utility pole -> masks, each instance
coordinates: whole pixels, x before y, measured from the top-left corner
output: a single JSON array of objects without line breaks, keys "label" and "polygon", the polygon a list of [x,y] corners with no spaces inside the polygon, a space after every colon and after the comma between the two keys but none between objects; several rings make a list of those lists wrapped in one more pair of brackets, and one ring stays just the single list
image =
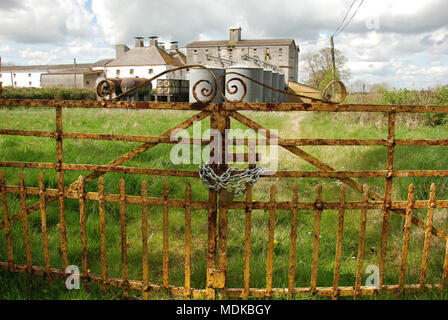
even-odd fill
[{"label": "utility pole", "polygon": [[[336,80],[336,71],[335,56],[334,39],[334,35],[332,35],[330,39],[331,39],[331,46],[332,64],[332,75],[333,80]],[[333,97],[335,97],[335,87],[333,84]]]},{"label": "utility pole", "polygon": [[334,40],[334,36],[331,36],[331,47],[332,63],[333,80],[336,80],[336,72],[335,55]]},{"label": "utility pole", "polygon": [[77,84],[76,79],[77,81],[77,75],[76,62],[76,58],[74,58],[74,86],[75,90],[77,88]]}]

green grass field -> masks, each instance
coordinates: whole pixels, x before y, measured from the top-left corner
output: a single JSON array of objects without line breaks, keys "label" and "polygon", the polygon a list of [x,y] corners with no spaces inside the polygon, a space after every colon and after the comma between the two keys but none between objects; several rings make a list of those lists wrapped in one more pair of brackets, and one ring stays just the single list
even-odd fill
[{"label": "green grass field", "polygon": [[[271,129],[277,129],[281,138],[387,138],[387,116],[382,114],[349,114],[290,112],[267,113],[243,112],[246,116]],[[94,110],[65,109],[63,115],[63,131],[147,135],[155,136],[188,118],[196,112],[163,111]],[[89,292],[84,289],[68,291],[61,281],[53,281],[52,287],[40,279],[30,282],[24,275],[13,275],[3,270],[0,274],[0,299],[121,299],[121,290],[112,289],[105,295],[96,285]],[[208,200],[208,194],[198,179],[133,175],[107,173],[104,177],[106,193],[118,193],[118,179],[125,178],[127,195],[139,195],[142,180],[148,181],[148,195],[161,197],[164,182],[169,182],[169,197],[184,199],[186,183],[191,183],[193,200]],[[384,170],[386,166],[386,147],[342,147],[318,146],[302,148],[338,170]],[[276,183],[278,201],[291,200],[293,184],[299,186],[299,200],[314,201],[316,185],[323,184],[323,200],[335,201],[339,199],[339,182],[334,179],[262,179],[254,186],[254,200],[269,200],[269,186]],[[135,143],[64,139],[64,163],[105,164],[139,145]],[[0,161],[25,161],[56,162],[56,144],[54,139],[10,136],[0,136]],[[244,213],[232,209],[229,213],[228,274],[228,288],[239,288],[243,286],[244,240]],[[260,210],[252,212],[251,288],[263,288],[266,284],[266,265],[268,213]],[[55,130],[55,110],[44,108],[0,108],[1,128],[32,130]],[[396,147],[395,169],[444,169],[448,168],[447,147]],[[308,287],[310,282],[314,211],[299,211],[295,287]],[[324,211],[322,219],[318,280],[317,286],[332,286],[337,224],[337,211]],[[355,280],[360,218],[360,211],[347,211],[345,217],[340,286],[354,286]],[[207,211],[192,211],[192,288],[205,288],[207,223]],[[288,283],[290,211],[277,211],[276,220],[273,287],[286,288]],[[170,285],[180,286],[184,285],[184,210],[171,208],[170,213]],[[141,264],[141,210],[139,206],[127,205],[127,228],[129,279],[140,280],[142,276]],[[118,204],[106,203],[108,265],[109,277],[121,277],[120,226]],[[149,225],[154,228],[150,235],[149,252],[150,282],[162,283],[162,208],[153,206],[149,211]],[[447,178],[396,178],[393,187],[393,200],[406,200],[409,183],[415,183],[416,200],[428,200],[430,183],[437,183],[437,199],[448,199]],[[404,221],[393,213],[391,217],[385,284],[398,284]],[[400,115],[397,126],[397,138],[434,139],[448,139],[447,126],[426,127],[418,116]],[[89,269],[91,273],[101,274],[98,202],[88,202],[86,207]],[[69,256],[69,264],[81,266],[81,251],[78,201],[65,199]],[[149,168],[197,170],[197,165],[173,165],[169,159],[170,145],[159,145],[130,161],[125,165]],[[380,242],[382,215],[380,211],[372,210],[368,214],[364,270],[369,265],[377,265]],[[419,284],[424,234],[423,230],[413,227],[407,269],[406,284]],[[46,207],[51,265],[60,269],[62,263],[59,251],[58,213],[57,202]],[[441,283],[445,243],[432,237],[428,269],[428,283]],[[39,212],[34,212],[29,219],[33,265],[44,266],[42,237]],[[315,170],[311,165],[284,150],[279,150],[279,170]],[[15,263],[26,263],[21,221],[11,226]],[[448,210],[435,210],[434,226],[447,231]],[[384,179],[356,179],[380,194],[384,194]],[[404,296],[408,299],[447,299],[447,291]],[[26,186],[37,186],[38,169],[24,169]],[[4,168],[7,184],[18,185],[18,176],[20,169]],[[18,195],[8,195],[9,215],[17,213],[20,207]],[[47,188],[57,188],[56,172],[45,170],[45,184]],[[0,261],[7,261],[5,234],[0,229]],[[65,181],[67,185],[86,172],[65,172]],[[361,195],[348,189],[347,200],[361,200]],[[97,180],[86,185],[86,191],[97,191]],[[427,210],[416,210],[414,214],[425,220]],[[154,293],[150,298],[163,299],[170,298],[162,293]],[[33,204],[38,199],[29,196],[26,204]],[[232,128],[245,128],[240,124],[232,121]],[[209,127],[208,120],[203,120],[202,130]],[[140,299],[140,292],[130,292]],[[394,297],[378,296],[385,299]]]}]

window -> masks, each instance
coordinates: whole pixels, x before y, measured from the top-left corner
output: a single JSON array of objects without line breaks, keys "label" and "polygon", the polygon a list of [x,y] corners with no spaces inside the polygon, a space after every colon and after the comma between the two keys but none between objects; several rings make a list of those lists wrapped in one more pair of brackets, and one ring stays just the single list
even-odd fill
[{"label": "window", "polygon": [[130,75],[133,75],[134,73],[134,69],[130,69]]},{"label": "window", "polygon": [[270,51],[270,49],[268,48],[266,48],[265,61],[267,62],[271,60]]},{"label": "window", "polygon": [[118,68],[116,71],[116,77],[119,77],[120,75],[120,71]]},{"label": "window", "polygon": [[148,69],[148,73],[151,74],[153,73],[153,69]]}]

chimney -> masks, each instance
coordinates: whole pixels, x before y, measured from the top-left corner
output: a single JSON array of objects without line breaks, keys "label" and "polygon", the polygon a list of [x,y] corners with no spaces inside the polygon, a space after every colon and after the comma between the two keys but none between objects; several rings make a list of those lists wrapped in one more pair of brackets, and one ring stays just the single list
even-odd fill
[{"label": "chimney", "polygon": [[229,41],[232,42],[236,42],[241,41],[241,27],[237,27],[239,28],[230,28],[229,31]]},{"label": "chimney", "polygon": [[174,41],[170,42],[170,52],[168,53],[173,54],[177,53],[178,47],[178,43],[177,41]]},{"label": "chimney", "polygon": [[144,42],[143,37],[135,37],[135,48],[144,47]]},{"label": "chimney", "polygon": [[158,44],[158,37],[156,36],[151,36],[153,37],[149,37],[150,41],[150,46],[156,46],[157,48]]},{"label": "chimney", "polygon": [[116,57],[117,59],[124,55],[129,49],[126,45],[122,44],[118,45],[116,45]]}]

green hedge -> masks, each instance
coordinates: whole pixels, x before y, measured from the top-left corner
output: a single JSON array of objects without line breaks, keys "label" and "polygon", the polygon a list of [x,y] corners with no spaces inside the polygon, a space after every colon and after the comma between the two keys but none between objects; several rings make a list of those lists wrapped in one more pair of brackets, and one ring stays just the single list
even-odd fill
[{"label": "green hedge", "polygon": [[47,99],[70,100],[96,100],[96,91],[89,89],[50,88],[21,88],[3,87],[3,91],[2,95],[4,98],[17,99]]},{"label": "green hedge", "polygon": [[[389,90],[384,90],[383,93],[382,104],[396,104],[419,105],[448,105],[448,85],[444,86],[438,87],[432,90],[412,90],[404,89],[387,91]],[[438,113],[440,114],[424,114],[426,124],[434,126],[448,124],[448,114]]]}]

